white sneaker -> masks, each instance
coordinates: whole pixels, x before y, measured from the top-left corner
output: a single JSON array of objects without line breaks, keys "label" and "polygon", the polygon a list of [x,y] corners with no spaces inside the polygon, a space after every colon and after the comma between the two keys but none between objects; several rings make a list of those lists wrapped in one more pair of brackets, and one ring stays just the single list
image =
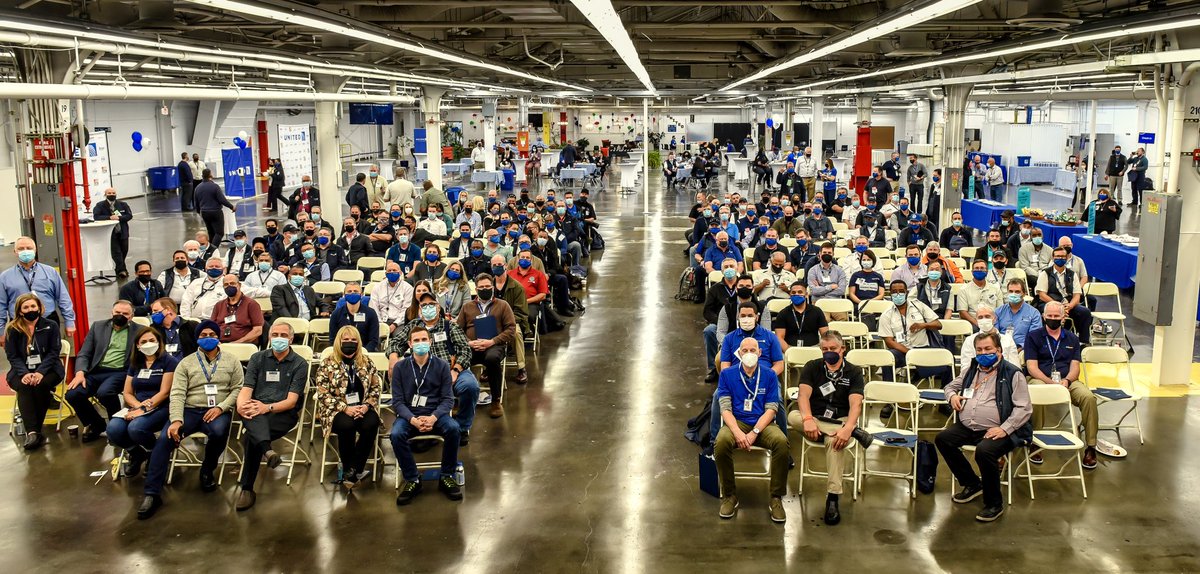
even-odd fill
[{"label": "white sneaker", "polygon": [[1122,447],[1118,445],[1102,439],[1097,439],[1096,451],[1101,454],[1111,458],[1124,458],[1128,455],[1128,451]]},{"label": "white sneaker", "polygon": [[492,402],[492,398],[488,392],[484,391],[480,393],[480,394],[477,400],[477,405],[490,405]]}]

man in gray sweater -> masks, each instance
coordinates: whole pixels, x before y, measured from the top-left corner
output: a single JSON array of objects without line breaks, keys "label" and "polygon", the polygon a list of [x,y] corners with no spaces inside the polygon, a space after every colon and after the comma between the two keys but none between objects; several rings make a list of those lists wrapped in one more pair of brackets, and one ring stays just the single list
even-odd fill
[{"label": "man in gray sweater", "polygon": [[909,164],[906,169],[906,177],[908,193],[911,199],[912,206],[915,213],[923,213],[923,202],[926,180],[928,175],[928,171],[925,165],[918,160],[916,154],[909,154]]}]

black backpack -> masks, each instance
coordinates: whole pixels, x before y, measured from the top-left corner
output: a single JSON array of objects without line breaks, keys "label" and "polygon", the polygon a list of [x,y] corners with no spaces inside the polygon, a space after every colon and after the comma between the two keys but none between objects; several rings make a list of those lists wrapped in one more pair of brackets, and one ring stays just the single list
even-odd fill
[{"label": "black backpack", "polygon": [[678,290],[675,299],[682,301],[691,301],[695,303],[703,303],[704,299],[702,288],[697,282],[695,268],[689,265],[685,268],[680,277]]}]

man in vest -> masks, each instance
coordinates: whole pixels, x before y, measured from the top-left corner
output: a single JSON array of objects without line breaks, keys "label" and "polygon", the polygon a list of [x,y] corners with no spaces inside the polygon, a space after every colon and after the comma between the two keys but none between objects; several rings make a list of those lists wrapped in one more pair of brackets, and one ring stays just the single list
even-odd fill
[{"label": "man in vest", "polygon": [[1090,344],[1090,338],[1092,315],[1089,309],[1081,304],[1082,288],[1079,276],[1068,266],[1067,249],[1058,246],[1053,252],[1052,266],[1042,270],[1038,277],[1035,290],[1039,299],[1043,305],[1051,301],[1056,301],[1062,303],[1065,311],[1070,318],[1082,344],[1086,345]]}]

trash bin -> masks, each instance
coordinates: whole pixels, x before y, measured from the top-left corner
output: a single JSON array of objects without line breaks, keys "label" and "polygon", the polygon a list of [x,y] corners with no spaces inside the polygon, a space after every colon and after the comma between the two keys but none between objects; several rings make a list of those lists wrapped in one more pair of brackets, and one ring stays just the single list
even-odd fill
[{"label": "trash bin", "polygon": [[1020,167],[1027,167],[1031,165],[1031,156],[1017,156],[1017,165]]},{"label": "trash bin", "polygon": [[501,185],[501,191],[507,192],[511,192],[514,190],[515,170],[509,169],[502,170],[503,176],[503,181]]},{"label": "trash bin", "polygon": [[174,190],[179,188],[179,178],[176,166],[159,166],[147,169],[147,174],[150,190],[155,191]]},{"label": "trash bin", "polygon": [[464,187],[458,186],[453,186],[455,187],[450,187],[445,190],[448,199],[453,205],[457,204],[459,195],[466,191]]}]

